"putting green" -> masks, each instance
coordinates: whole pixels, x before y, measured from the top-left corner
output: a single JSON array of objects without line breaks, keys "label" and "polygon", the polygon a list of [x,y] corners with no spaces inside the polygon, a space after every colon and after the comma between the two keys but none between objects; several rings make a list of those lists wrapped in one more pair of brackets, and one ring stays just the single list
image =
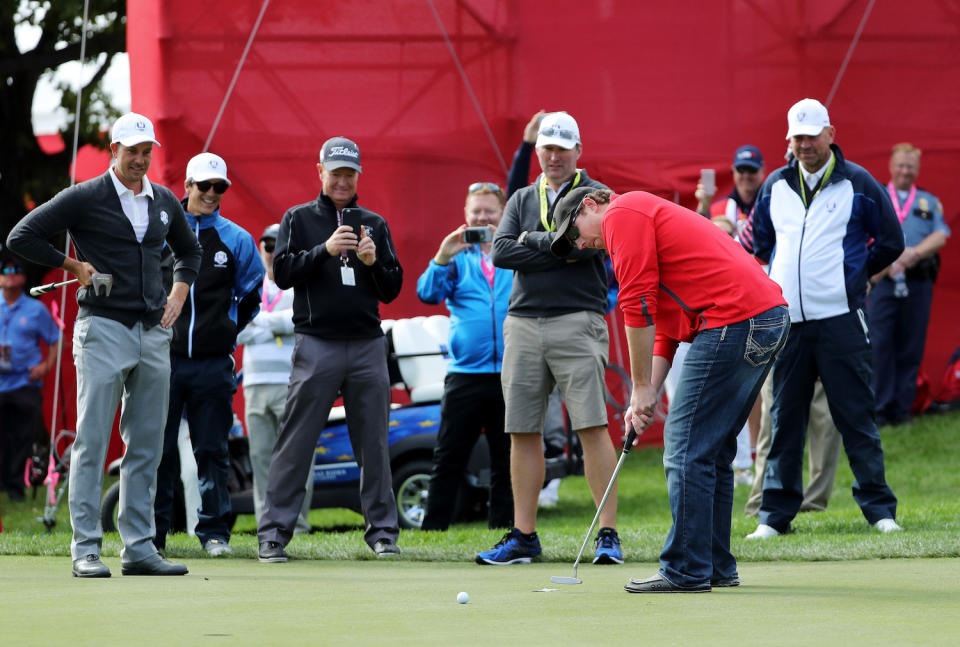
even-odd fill
[{"label": "putting green", "polygon": [[[116,557],[106,561],[116,574],[109,580],[72,579],[67,558],[1,556],[0,565],[0,632],[6,645],[68,644],[75,645],[307,645],[553,645],[603,644],[810,645],[960,645],[960,559],[877,560],[836,562],[740,563],[744,586],[695,595],[629,595],[621,588],[629,577],[646,577],[656,572],[656,564],[580,567],[581,585],[551,585],[550,575],[572,575],[572,565],[547,564],[507,567],[482,567],[467,563],[293,561],[286,564],[265,564],[243,559],[185,559],[192,573],[178,578],[122,577]],[[462,606],[454,599],[459,591],[468,591],[471,602]]]}]

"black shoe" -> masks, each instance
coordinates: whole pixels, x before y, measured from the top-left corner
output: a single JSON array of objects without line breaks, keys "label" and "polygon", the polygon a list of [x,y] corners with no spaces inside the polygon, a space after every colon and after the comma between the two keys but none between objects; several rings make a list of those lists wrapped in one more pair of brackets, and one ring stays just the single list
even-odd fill
[{"label": "black shoe", "polygon": [[711,579],[710,585],[715,588],[727,588],[740,586],[742,582],[738,576],[732,576],[734,577]]},{"label": "black shoe", "polygon": [[657,575],[643,580],[631,579],[624,588],[628,593],[699,593],[711,591],[711,586],[709,582],[690,587],[682,587],[675,585],[658,573]]},{"label": "black shoe", "polygon": [[288,561],[288,557],[284,550],[284,546],[278,542],[272,541],[264,541],[259,544],[259,561],[266,563],[284,563]]},{"label": "black shoe", "polygon": [[401,551],[394,541],[390,539],[381,539],[376,541],[372,549],[378,557],[392,557],[400,554]]},{"label": "black shoe", "polygon": [[167,576],[184,575],[188,573],[187,567],[182,564],[171,562],[162,557],[158,553],[143,560],[126,564],[122,564],[121,571],[123,575],[136,575]]},{"label": "black shoe", "polygon": [[89,554],[81,558],[74,560],[72,564],[72,573],[74,577],[95,578],[110,578],[111,574],[108,568],[101,560],[99,554]]}]

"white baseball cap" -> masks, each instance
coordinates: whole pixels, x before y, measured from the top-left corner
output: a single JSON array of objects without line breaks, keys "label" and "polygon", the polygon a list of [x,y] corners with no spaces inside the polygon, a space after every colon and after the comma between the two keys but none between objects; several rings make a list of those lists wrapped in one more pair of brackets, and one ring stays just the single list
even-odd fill
[{"label": "white baseball cap", "polygon": [[806,98],[792,105],[788,112],[788,131],[786,140],[798,135],[818,136],[824,128],[831,126],[827,109],[824,105],[814,99]]},{"label": "white baseball cap", "polygon": [[219,156],[209,152],[205,152],[197,155],[188,162],[186,169],[186,180],[190,181],[199,182],[210,180],[222,180],[229,186],[231,183],[227,176],[227,166],[224,160]]},{"label": "white baseball cap", "polygon": [[118,143],[125,146],[133,146],[148,141],[160,146],[155,137],[153,124],[147,117],[133,112],[122,115],[114,122],[111,132],[111,143]]},{"label": "white baseball cap", "polygon": [[544,115],[540,122],[536,146],[541,147],[552,145],[558,146],[568,150],[576,147],[580,142],[580,134],[577,122],[572,116],[565,112],[554,112]]}]

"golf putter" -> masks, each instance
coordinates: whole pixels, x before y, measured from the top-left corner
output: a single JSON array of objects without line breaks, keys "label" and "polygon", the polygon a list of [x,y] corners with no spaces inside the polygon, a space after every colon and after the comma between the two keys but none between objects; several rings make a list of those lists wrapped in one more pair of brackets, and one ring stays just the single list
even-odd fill
[{"label": "golf putter", "polygon": [[[111,274],[96,273],[91,275],[91,286],[95,294],[99,296],[101,287],[104,287],[104,296],[109,296],[112,287],[113,279]],[[36,296],[47,293],[64,286],[78,282],[78,279],[75,278],[67,281],[50,283],[31,288],[29,292],[31,296]]]},{"label": "golf putter", "polygon": [[631,424],[630,431],[624,443],[620,457],[602,498],[600,502],[596,513],[583,541],[576,559],[573,566],[573,577],[551,576],[550,582],[560,584],[581,584],[582,580],[578,579],[577,574],[577,569],[586,545],[590,537],[615,482],[626,457],[630,451],[634,441],[637,437],[637,433]]}]

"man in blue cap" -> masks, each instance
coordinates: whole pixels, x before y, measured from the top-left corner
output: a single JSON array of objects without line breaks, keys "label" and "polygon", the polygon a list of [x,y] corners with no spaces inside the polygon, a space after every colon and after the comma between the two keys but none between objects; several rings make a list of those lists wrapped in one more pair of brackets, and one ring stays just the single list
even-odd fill
[{"label": "man in blue cap", "polygon": [[732,169],[734,188],[726,197],[711,202],[715,194],[707,194],[702,184],[698,184],[695,196],[698,201],[698,213],[708,217],[723,230],[732,235],[736,235],[746,220],[755,202],[756,197],[765,178],[765,172],[762,155],[757,147],[750,145],[743,145],[736,150],[733,160]]}]

